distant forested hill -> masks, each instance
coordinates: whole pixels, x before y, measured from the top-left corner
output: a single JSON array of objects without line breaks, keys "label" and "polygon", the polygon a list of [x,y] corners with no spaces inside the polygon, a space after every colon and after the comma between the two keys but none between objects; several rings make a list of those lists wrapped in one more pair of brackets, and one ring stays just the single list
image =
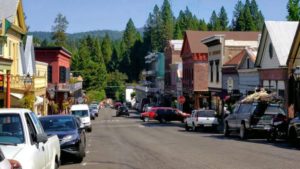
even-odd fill
[{"label": "distant forested hill", "polygon": [[[97,30],[95,31],[91,31],[83,32],[68,34],[68,37],[73,40],[76,39],[80,39],[88,35],[90,35],[94,37],[98,37],[103,38],[107,32],[108,34],[112,40],[117,40],[121,39],[123,35],[123,31],[105,30]],[[46,39],[49,41],[51,41],[51,36],[52,36],[51,32],[35,31],[33,32],[29,32],[28,34],[38,38],[42,40]],[[142,34],[143,30],[142,28],[140,29],[137,30]]]}]

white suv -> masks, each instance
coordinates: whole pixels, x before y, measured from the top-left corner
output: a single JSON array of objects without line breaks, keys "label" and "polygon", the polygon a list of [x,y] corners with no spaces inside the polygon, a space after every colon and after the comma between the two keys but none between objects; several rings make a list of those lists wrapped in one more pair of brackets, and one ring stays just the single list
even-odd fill
[{"label": "white suv", "polygon": [[79,117],[84,126],[85,129],[88,129],[86,130],[90,132],[92,131],[92,127],[90,113],[89,108],[87,104],[80,104],[76,105],[72,105],[71,110],[71,114],[76,116]]},{"label": "white suv", "polygon": [[212,110],[209,110],[202,109],[198,110],[193,110],[191,116],[186,119],[185,129],[187,130],[187,131],[191,129],[194,131],[201,127],[203,128],[207,128],[207,127],[216,129],[219,124],[218,119],[216,116],[216,111]]}]

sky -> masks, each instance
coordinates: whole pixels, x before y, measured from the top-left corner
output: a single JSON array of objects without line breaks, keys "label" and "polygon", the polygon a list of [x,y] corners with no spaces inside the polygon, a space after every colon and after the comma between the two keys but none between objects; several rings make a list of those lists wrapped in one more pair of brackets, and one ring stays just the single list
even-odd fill
[{"label": "sky", "polygon": [[[114,30],[124,30],[127,22],[131,17],[137,29],[144,26],[150,12],[152,12],[156,3],[160,7],[164,0],[23,0],[24,11],[25,11],[27,17],[26,22],[29,26],[31,31],[51,31],[51,28],[58,13],[61,13],[66,16],[69,23],[67,32],[72,33],[96,30],[101,30],[105,29]],[[229,19],[231,20],[234,7],[238,0],[170,0],[174,16],[178,16],[180,10],[185,10],[186,6],[199,18],[203,18],[208,21],[213,10],[219,11],[222,6],[224,6],[227,12]],[[286,11],[287,0],[256,0],[260,9],[261,9],[266,20],[286,20],[287,10]]]}]

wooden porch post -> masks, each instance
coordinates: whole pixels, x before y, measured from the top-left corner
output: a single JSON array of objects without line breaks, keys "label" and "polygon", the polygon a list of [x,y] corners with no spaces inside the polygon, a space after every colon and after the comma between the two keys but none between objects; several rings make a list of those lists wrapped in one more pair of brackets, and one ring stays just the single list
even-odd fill
[{"label": "wooden porch post", "polygon": [[6,107],[9,108],[11,107],[11,103],[10,92],[11,94],[10,87],[10,83],[11,85],[10,78],[10,70],[7,70],[6,77],[7,75],[7,82],[6,80],[7,84],[6,99]]}]

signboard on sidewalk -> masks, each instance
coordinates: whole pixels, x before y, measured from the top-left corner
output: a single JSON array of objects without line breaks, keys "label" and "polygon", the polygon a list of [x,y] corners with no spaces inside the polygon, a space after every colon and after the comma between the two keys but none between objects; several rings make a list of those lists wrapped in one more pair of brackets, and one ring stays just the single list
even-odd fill
[{"label": "signboard on sidewalk", "polygon": [[4,93],[4,75],[0,75],[0,93]]}]

